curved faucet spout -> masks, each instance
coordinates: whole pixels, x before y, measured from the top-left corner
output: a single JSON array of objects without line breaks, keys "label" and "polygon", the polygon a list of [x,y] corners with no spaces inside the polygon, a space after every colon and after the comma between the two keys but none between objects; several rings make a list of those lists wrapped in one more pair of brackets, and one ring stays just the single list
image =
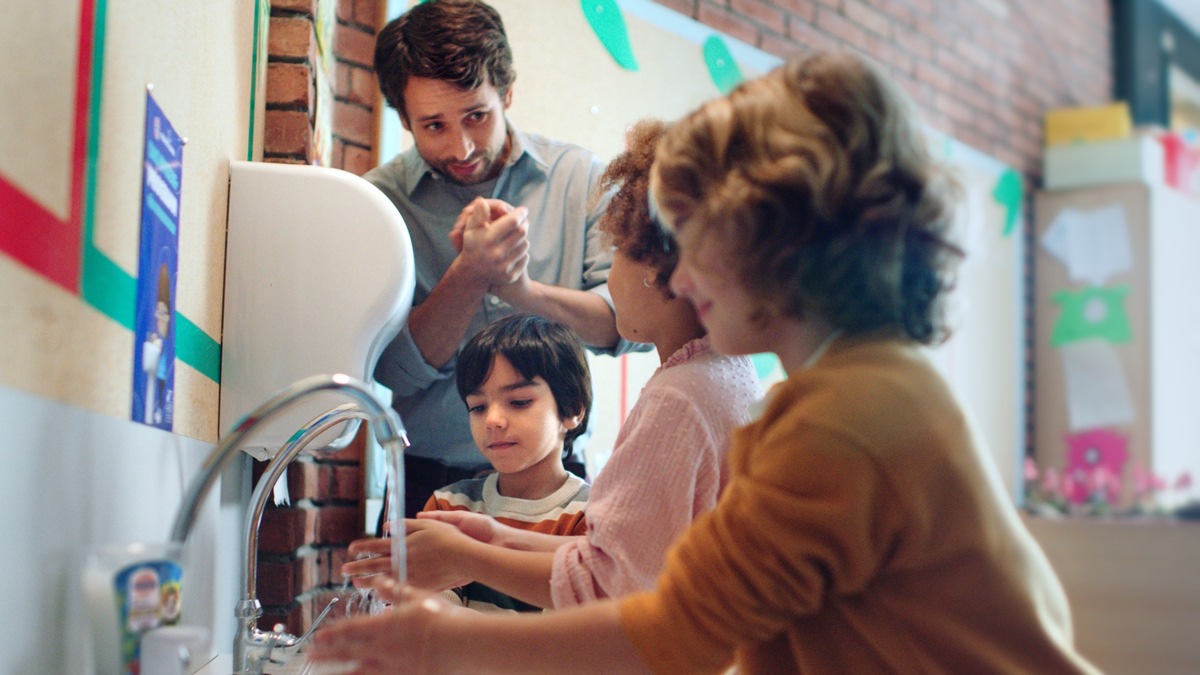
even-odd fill
[{"label": "curved faucet spout", "polygon": [[207,459],[184,495],[170,535],[172,541],[184,542],[193,527],[200,506],[220,474],[257,426],[291,404],[305,397],[321,391],[332,391],[346,395],[365,410],[365,416],[376,439],[390,453],[402,454],[407,442],[406,433],[398,416],[391,407],[380,402],[365,384],[344,374],[310,376],[293,384],[262,404],[239,422],[220,442]]},{"label": "curved faucet spout", "polygon": [[[326,431],[351,420],[365,420],[378,442],[387,450],[392,477],[389,483],[389,496],[393,505],[388,514],[390,520],[397,520],[399,511],[394,505],[403,503],[403,452],[408,443],[402,424],[394,410],[380,402],[364,383],[343,374],[315,376],[298,381],[261,405],[235,426],[213,451],[185,494],[171,533],[172,541],[185,541],[194,523],[198,509],[219,475],[258,425],[302,398],[323,391],[333,391],[348,396],[352,401],[338,406],[316,417],[293,435],[268,466],[253,493],[245,524],[246,559],[244,593],[235,611],[238,621],[238,633],[234,641],[234,672],[240,675],[259,675],[276,650],[287,658],[299,650],[315,627],[329,612],[328,606],[301,639],[285,634],[281,625],[268,632],[256,628],[262,610],[256,596],[256,566],[259,527],[267,498],[286,467],[315,439]],[[394,537],[392,543],[394,573],[398,581],[405,581],[404,537]]]}]

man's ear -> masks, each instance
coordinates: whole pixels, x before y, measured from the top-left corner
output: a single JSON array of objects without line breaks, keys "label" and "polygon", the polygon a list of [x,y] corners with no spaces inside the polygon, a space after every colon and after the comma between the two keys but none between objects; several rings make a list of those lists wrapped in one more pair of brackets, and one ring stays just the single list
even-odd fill
[{"label": "man's ear", "polygon": [[404,130],[411,132],[410,124],[405,114],[397,111],[398,116]]},{"label": "man's ear", "polygon": [[502,98],[503,107],[506,111],[511,106],[513,95],[513,85],[510,84],[509,88],[506,91]]}]

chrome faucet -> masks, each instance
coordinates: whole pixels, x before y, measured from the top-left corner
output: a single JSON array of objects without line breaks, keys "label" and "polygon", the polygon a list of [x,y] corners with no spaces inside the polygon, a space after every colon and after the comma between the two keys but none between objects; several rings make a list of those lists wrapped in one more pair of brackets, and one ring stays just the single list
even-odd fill
[{"label": "chrome faucet", "polygon": [[[403,452],[408,443],[405,430],[396,412],[380,402],[365,384],[347,375],[315,376],[300,380],[262,404],[238,423],[213,451],[185,494],[171,533],[171,541],[184,542],[193,526],[199,507],[222,471],[257,426],[291,404],[309,395],[328,390],[347,395],[353,402],[335,407],[312,420],[295,434],[271,461],[255,488],[245,523],[246,559],[243,595],[236,609],[238,628],[233,647],[233,670],[235,675],[262,675],[265,663],[283,664],[299,651],[336,602],[337,597],[327,605],[303,636],[297,637],[284,633],[281,625],[268,632],[256,627],[263,610],[256,596],[256,562],[258,546],[258,530],[267,499],[285,468],[316,438],[326,431],[351,420],[363,420],[387,453],[391,475],[389,481],[389,519],[395,519],[403,502]],[[392,571],[396,580],[404,582],[406,574],[404,537],[391,537]]]}]

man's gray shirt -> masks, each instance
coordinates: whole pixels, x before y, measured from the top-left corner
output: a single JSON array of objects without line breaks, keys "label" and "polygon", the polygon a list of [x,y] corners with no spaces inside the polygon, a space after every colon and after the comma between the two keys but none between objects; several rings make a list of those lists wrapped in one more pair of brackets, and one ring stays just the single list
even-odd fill
[{"label": "man's gray shirt", "polygon": [[[495,182],[481,185],[462,186],[433,171],[413,146],[365,175],[397,206],[410,232],[416,264],[414,306],[423,302],[457,256],[448,236],[461,210],[478,195],[529,208],[529,277],[542,283],[597,293],[612,307],[606,281],[612,258],[611,249],[595,226],[608,200],[593,201],[593,193],[605,166],[598,157],[580,147],[517,131],[509,124],[512,146],[508,161]],[[426,363],[406,326],[381,355],[374,378],[394,392],[394,407],[401,417],[413,445],[407,453],[438,460],[447,465],[465,467],[487,464],[471,438],[467,411],[454,383],[457,355],[439,369]],[[462,309],[475,312],[463,343],[492,321],[516,312],[506,303],[489,293],[479,307]],[[644,346],[622,341],[612,350],[593,350],[602,353],[621,353]]]}]

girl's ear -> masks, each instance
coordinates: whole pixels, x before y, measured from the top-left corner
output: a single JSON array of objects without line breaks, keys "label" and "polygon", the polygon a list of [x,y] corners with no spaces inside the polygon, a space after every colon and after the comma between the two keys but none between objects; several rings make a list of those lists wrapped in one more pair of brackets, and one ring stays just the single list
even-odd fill
[{"label": "girl's ear", "polygon": [[563,424],[568,430],[572,430],[576,428],[580,423],[584,414],[580,413],[568,418],[563,419]]}]

